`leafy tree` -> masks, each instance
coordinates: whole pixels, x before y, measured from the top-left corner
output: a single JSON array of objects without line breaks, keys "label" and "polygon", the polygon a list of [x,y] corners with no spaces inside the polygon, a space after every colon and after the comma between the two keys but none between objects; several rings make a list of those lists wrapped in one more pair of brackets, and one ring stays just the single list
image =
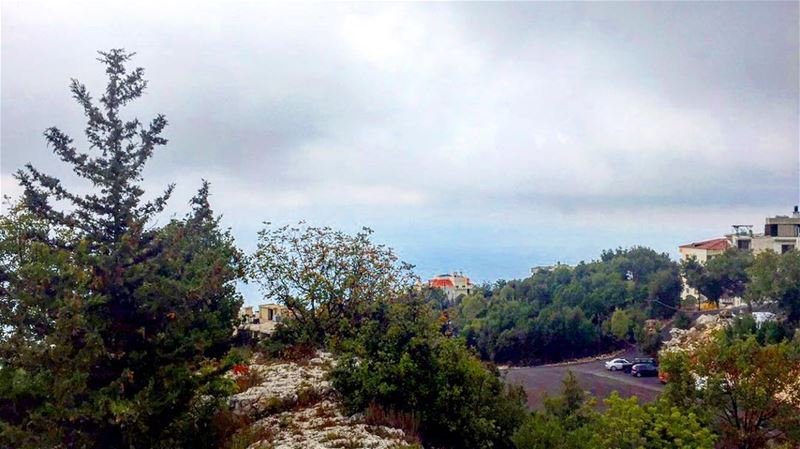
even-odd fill
[{"label": "leafy tree", "polygon": [[722,332],[710,343],[702,346],[692,353],[670,352],[662,355],[662,369],[670,376],[665,394],[673,404],[689,407],[695,406],[709,414],[722,439],[723,446],[752,449],[766,447],[769,442],[797,445],[800,441],[800,415],[796,412],[800,404],[800,392],[797,380],[800,376],[800,341],[785,341],[775,344],[760,345],[755,335],[746,333],[742,337]]},{"label": "leafy tree", "polygon": [[694,257],[682,262],[682,270],[689,286],[696,289],[710,301],[719,307],[719,301],[723,296],[740,297],[744,294],[749,278],[747,271],[753,260],[752,254],[748,251],[732,248],[719,255],[707,261],[705,265],[700,264]]},{"label": "leafy tree", "polygon": [[680,297],[683,287],[677,266],[672,268],[660,270],[653,275],[647,285],[648,291],[647,299],[649,303],[649,315],[654,318],[668,318],[672,316],[678,308],[680,301]]},{"label": "leafy tree", "polygon": [[343,396],[344,402],[350,412],[361,412],[371,404],[376,404],[395,413],[401,413],[418,418],[423,441],[433,447],[466,448],[510,447],[510,436],[524,417],[525,396],[523,390],[505,385],[494,368],[488,369],[467,350],[460,341],[442,336],[438,331],[435,312],[416,293],[393,301],[376,303],[368,320],[364,321],[356,339],[344,345],[351,348],[343,354],[332,374],[334,386]]},{"label": "leafy tree", "polygon": [[714,447],[715,436],[693,412],[683,410],[660,399],[653,404],[641,406],[635,396],[624,400],[614,391],[604,402],[604,409],[601,413],[594,410],[595,398],[588,397],[579,387],[573,376],[569,375],[564,382],[564,393],[558,398],[546,400],[545,412],[535,412],[520,427],[512,438],[518,449],[536,449],[541,448],[574,449],[588,447],[603,449],[650,449],[687,448],[710,449]]},{"label": "leafy tree", "polygon": [[747,286],[745,297],[751,302],[776,301],[787,314],[789,321],[800,321],[800,251],[794,250],[779,255],[771,251],[766,251],[756,256],[753,263],[748,272],[752,280]]},{"label": "leafy tree", "polygon": [[566,376],[562,381],[562,392],[559,396],[553,397],[546,397],[544,400],[545,413],[561,420],[565,430],[574,430],[579,428],[592,421],[595,417],[593,408],[596,404],[595,399],[588,394],[580,385],[577,379],[572,371],[568,371]]},{"label": "leafy tree", "polygon": [[[456,331],[486,359],[498,362],[525,363],[539,363],[589,355],[620,346],[619,340],[612,331],[611,321],[616,310],[624,311],[617,315],[615,323],[629,329],[636,329],[636,325],[626,324],[621,319],[626,313],[634,324],[649,318],[665,318],[672,315],[679,300],[681,284],[679,267],[668,256],[643,247],[604,251],[599,260],[588,263],[582,262],[573,268],[560,266],[552,270],[543,270],[526,279],[506,281],[496,284],[489,301],[466,297],[461,304],[452,308]],[[655,349],[658,343],[656,336],[649,339]],[[624,329],[618,329],[621,336],[626,333]]]},{"label": "leafy tree", "polygon": [[635,396],[626,399],[622,398],[614,391],[604,402],[606,409],[592,425],[593,435],[591,447],[614,449],[636,449],[640,448],[653,449],[669,449],[677,447],[684,448],[713,449],[716,438],[712,432],[706,428],[693,412],[686,413],[678,407],[671,406],[662,400],[642,407]]},{"label": "leafy tree", "polygon": [[572,372],[568,372],[563,382],[562,394],[552,398],[545,398],[545,412],[534,412],[520,427],[511,438],[518,449],[575,449],[585,447],[586,442],[592,438],[592,431],[589,426],[597,418],[594,410],[595,400],[587,395],[580,386]]},{"label": "leafy tree", "polygon": [[626,311],[618,308],[612,315],[610,321],[610,330],[614,336],[621,340],[627,341],[631,338],[631,334],[633,330],[634,322]]},{"label": "leafy tree", "polygon": [[414,279],[410,265],[399,262],[391,249],[370,241],[371,230],[367,228],[353,236],[327,227],[313,227],[301,222],[298,226],[268,227],[259,232],[259,242],[250,267],[251,274],[259,283],[266,299],[283,303],[313,344],[320,344],[328,337],[345,337],[360,322],[367,306],[379,300],[394,296],[408,289]]},{"label": "leafy tree", "polygon": [[[89,181],[93,193],[81,195],[68,191],[58,180],[28,165],[16,174],[24,189],[23,202],[0,222],[0,447],[138,448],[213,445],[204,436],[209,429],[208,418],[229,384],[220,377],[225,367],[218,362],[227,349],[241,300],[235,290],[235,281],[243,274],[239,264],[241,257],[230,236],[221,230],[209,207],[207,183],[193,200],[193,210],[184,220],[174,220],[162,228],[152,225],[152,218],[163,209],[173,187],[151,202],[142,202],[141,171],[156,147],[167,144],[161,135],[167,120],[160,114],[147,125],[121,119],[121,108],[143,94],[146,84],[141,67],[128,72],[125,66],[132,55],[120,49],[99,53],[109,80],[105,91],[96,104],[85,86],[73,79],[70,89],[87,116],[88,153],[77,150],[71,138],[55,127],[44,132],[49,146],[80,178]],[[58,201],[70,204],[62,211],[53,204]]]}]

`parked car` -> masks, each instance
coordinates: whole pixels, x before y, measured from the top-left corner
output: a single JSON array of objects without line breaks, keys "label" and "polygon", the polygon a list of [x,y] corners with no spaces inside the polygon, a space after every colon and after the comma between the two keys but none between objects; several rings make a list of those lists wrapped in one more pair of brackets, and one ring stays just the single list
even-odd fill
[{"label": "parked car", "polygon": [[650,364],[654,366],[658,366],[656,359],[652,358],[634,358],[632,363],[635,365],[636,364]]},{"label": "parked car", "polygon": [[606,361],[605,364],[606,369],[610,371],[626,371],[626,367],[629,370],[632,365],[632,363],[625,359],[621,358],[617,358],[609,361]]},{"label": "parked car", "polygon": [[646,363],[640,363],[632,366],[631,371],[631,375],[636,377],[657,376],[658,374],[658,368],[652,364]]}]

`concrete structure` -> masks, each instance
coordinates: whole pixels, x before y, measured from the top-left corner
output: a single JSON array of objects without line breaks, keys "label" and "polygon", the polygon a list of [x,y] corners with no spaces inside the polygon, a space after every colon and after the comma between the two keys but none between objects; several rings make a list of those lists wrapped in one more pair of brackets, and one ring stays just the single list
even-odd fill
[{"label": "concrete structure", "polygon": [[687,260],[692,257],[696,258],[701,263],[705,263],[709,260],[725,251],[731,247],[731,242],[726,238],[719,238],[715,239],[692,243],[680,246],[678,251],[682,254],[682,259]]},{"label": "concrete structure", "polygon": [[[705,241],[681,245],[679,250],[684,260],[694,257],[702,264],[730,248],[751,251],[755,254],[770,250],[780,254],[793,249],[800,249],[800,210],[795,206],[792,216],[779,216],[765,218],[764,233],[753,233],[753,225],[732,225],[733,232],[723,237]],[[697,298],[701,301],[707,300],[695,290],[687,285],[684,278],[684,288],[681,296],[683,300],[690,296]],[[720,305],[725,306],[737,306],[742,304],[741,298],[721,298]]]},{"label": "concrete structure", "polygon": [[291,312],[284,306],[272,303],[259,305],[256,312],[252,306],[243,307],[240,311],[240,316],[244,321],[243,328],[247,329],[254,333],[269,334],[273,332],[277,324],[291,317]]},{"label": "concrete structure", "polygon": [[731,242],[734,247],[753,251],[755,255],[768,249],[780,254],[790,250],[800,248],[800,210],[795,206],[792,216],[778,216],[766,218],[764,228],[764,233],[754,234],[750,225],[740,225],[734,226],[734,232],[726,236]]},{"label": "concrete structure", "polygon": [[567,264],[563,264],[560,262],[558,262],[554,265],[543,265],[535,266],[531,268],[531,275],[535,275],[540,272],[547,271],[551,271],[557,268],[567,268],[572,270],[573,266]]},{"label": "concrete structure", "polygon": [[[731,246],[731,242],[726,238],[719,238],[682,245],[678,248],[684,261],[694,257],[699,263],[703,264],[726,251]],[[700,302],[704,302],[708,300],[695,289],[687,285],[686,278],[682,278],[683,284],[683,289],[681,293],[681,300],[685,301],[690,297],[694,297]],[[723,299],[721,299],[719,304],[723,305]]]},{"label": "concrete structure", "polygon": [[454,301],[458,296],[471,294],[474,289],[474,285],[471,283],[470,279],[459,272],[455,272],[451,274],[443,274],[433,278],[428,281],[428,286],[432,288],[437,288],[443,290],[448,301]]}]

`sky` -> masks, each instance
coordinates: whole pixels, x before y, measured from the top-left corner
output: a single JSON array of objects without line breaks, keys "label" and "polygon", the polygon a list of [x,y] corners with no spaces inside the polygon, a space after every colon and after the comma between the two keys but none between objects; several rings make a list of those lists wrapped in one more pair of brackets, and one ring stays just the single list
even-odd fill
[{"label": "sky", "polygon": [[[353,233],[365,225],[424,277],[459,269],[478,282],[525,277],[535,265],[595,259],[603,249],[644,245],[676,257],[679,244],[721,236],[734,224],[762,225],[766,216],[789,213],[800,200],[799,2],[371,3],[147,2],[51,2],[3,0],[0,6],[0,186],[4,195],[16,196],[21,191],[12,175],[28,161],[80,192],[91,192],[46,146],[41,132],[54,124],[81,142],[85,118],[68,91],[70,77],[83,81],[94,93],[104,89],[104,74],[95,51],[121,47],[137,52],[133,65],[144,67],[150,87],[127,113],[147,121],[158,112],[167,115],[169,144],[155,154],[145,172],[144,187],[154,197],[171,181],[178,184],[166,215],[183,215],[202,178],[212,182],[212,204],[243,249],[252,251],[264,222],[327,225]],[[261,301],[256,286],[241,286],[248,304]]]}]

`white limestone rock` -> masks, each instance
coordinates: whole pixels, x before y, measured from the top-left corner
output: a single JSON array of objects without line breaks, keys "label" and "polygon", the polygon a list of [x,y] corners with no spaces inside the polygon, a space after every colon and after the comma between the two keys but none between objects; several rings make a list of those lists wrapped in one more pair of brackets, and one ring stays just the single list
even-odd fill
[{"label": "white limestone rock", "polygon": [[346,416],[342,414],[334,391],[328,378],[328,372],[335,362],[330,354],[319,352],[313,358],[304,363],[284,362],[260,364],[254,359],[248,368],[250,373],[264,378],[259,384],[229,398],[229,405],[235,414],[257,420],[247,429],[253,438],[248,449],[318,449],[352,447],[380,449],[397,448],[407,446],[408,438],[403,430],[384,426],[367,425],[363,415]]}]

